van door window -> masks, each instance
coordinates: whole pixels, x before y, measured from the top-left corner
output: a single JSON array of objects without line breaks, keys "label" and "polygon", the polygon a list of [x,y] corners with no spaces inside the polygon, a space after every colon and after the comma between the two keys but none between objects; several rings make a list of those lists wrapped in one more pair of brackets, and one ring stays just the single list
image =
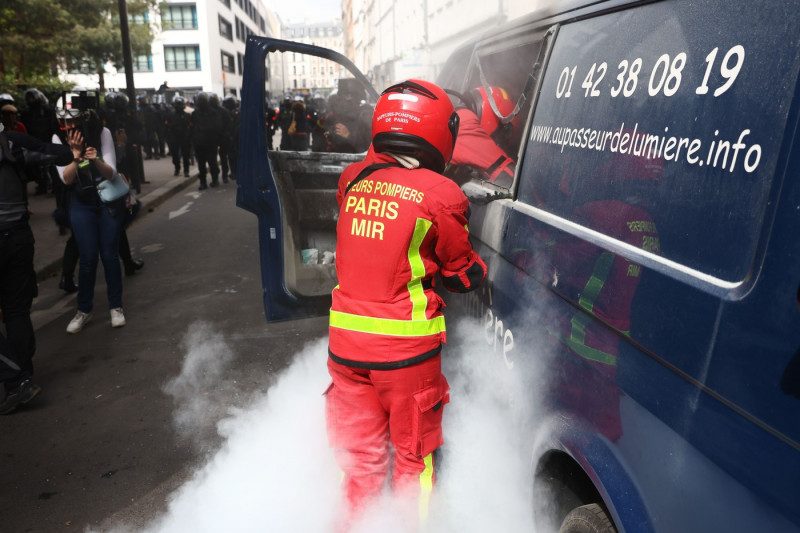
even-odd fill
[{"label": "van door window", "polygon": [[[522,166],[518,198],[524,202],[714,278],[729,283],[746,279],[754,264],[770,195],[780,185],[774,182],[798,73],[797,36],[784,21],[797,15],[784,4],[719,2],[660,2],[564,25],[559,31],[542,84]],[[619,210],[641,214],[617,224]],[[714,21],[715,31],[694,23],[698,20]],[[754,20],[763,31],[750,30]]]},{"label": "van door window", "polygon": [[534,85],[531,81],[542,47],[541,35],[537,35],[531,42],[531,36],[511,41],[481,43],[469,66],[465,65],[464,86],[458,91],[450,91],[460,119],[459,133],[450,165],[446,173],[460,183],[472,178],[489,181],[502,188],[511,188],[516,172],[516,164],[524,128],[531,109],[530,105]]}]

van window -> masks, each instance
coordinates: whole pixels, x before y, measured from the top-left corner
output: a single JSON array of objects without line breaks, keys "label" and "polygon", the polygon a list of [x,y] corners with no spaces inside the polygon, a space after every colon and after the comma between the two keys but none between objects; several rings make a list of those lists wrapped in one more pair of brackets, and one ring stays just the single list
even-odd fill
[{"label": "van window", "polygon": [[[528,79],[534,75],[534,65],[541,61],[542,31],[485,41],[478,44],[474,54],[468,54],[469,48],[465,48],[448,61],[448,65],[438,80],[449,92],[456,108],[464,107],[473,110],[483,125],[494,128],[485,132],[491,136],[490,142],[501,150],[491,149],[472,141],[467,151],[484,153],[467,161],[458,161],[458,147],[453,157],[452,166],[467,165],[482,171],[471,174],[474,178],[493,181],[498,186],[511,187],[511,179],[496,180],[496,176],[490,176],[497,155],[502,154],[513,162],[517,160],[525,123],[530,113],[534,86]],[[484,120],[487,115],[497,115],[484,100],[481,93],[487,94],[486,87],[491,88],[499,112],[504,118],[499,117],[494,121]],[[471,134],[464,132],[470,127],[465,125],[463,117],[460,132],[463,136]],[[459,182],[459,175],[457,170],[454,178]],[[458,138],[457,144],[464,141]]]},{"label": "van window", "polygon": [[[689,1],[651,4],[565,25],[559,30],[545,74],[527,144],[518,193],[518,199],[625,242],[637,242],[638,247],[723,281],[734,282],[745,280],[753,265],[781,149],[800,56],[796,55],[797,39],[782,22],[785,7],[764,3],[738,3]],[[586,205],[609,201],[636,207],[635,212],[648,214],[610,232],[599,210]],[[770,28],[770,35],[742,27],[742,21],[758,20],[761,28]],[[713,32],[696,20],[715,21]]]}]

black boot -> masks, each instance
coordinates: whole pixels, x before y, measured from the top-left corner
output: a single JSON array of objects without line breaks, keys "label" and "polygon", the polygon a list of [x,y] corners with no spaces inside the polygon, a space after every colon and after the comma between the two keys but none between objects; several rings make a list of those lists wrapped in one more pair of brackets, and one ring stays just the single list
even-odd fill
[{"label": "black boot", "polygon": [[131,262],[124,265],[124,270],[125,276],[131,276],[133,275],[144,266],[143,260],[139,259],[131,260]]},{"label": "black boot", "polygon": [[75,284],[73,278],[62,275],[59,283],[58,288],[65,291],[68,295],[69,294],[77,292],[78,288]]}]

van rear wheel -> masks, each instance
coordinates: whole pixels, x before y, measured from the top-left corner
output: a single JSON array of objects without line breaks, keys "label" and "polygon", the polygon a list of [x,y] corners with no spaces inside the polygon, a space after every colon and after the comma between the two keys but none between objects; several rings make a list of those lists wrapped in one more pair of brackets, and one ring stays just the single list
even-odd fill
[{"label": "van rear wheel", "polygon": [[574,508],[565,518],[559,530],[559,533],[617,533],[617,531],[605,510],[599,504],[593,503]]}]

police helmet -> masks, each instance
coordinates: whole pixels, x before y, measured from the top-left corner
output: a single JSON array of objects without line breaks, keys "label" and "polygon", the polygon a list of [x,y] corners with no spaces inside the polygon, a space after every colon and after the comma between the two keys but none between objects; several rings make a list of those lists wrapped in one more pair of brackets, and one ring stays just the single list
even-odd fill
[{"label": "police helmet", "polygon": [[227,94],[223,99],[222,104],[227,110],[233,111],[238,108],[238,100],[236,96],[232,94]]}]

